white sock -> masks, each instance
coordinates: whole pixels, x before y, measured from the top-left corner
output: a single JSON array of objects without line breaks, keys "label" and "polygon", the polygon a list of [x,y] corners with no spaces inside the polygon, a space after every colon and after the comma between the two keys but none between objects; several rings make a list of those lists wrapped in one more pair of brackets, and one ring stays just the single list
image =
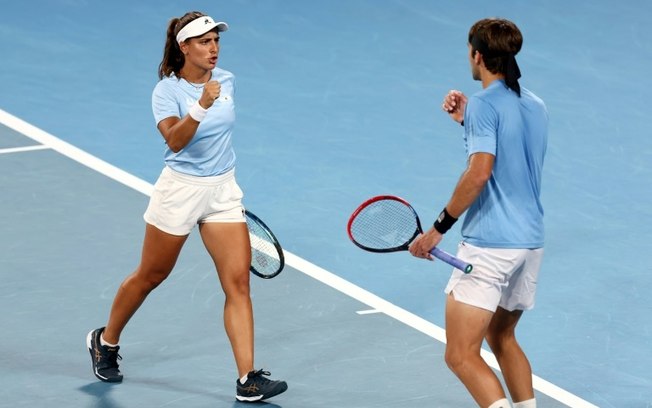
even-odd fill
[{"label": "white sock", "polygon": [[506,398],[503,398],[491,404],[488,408],[511,408],[511,406],[509,402]]},{"label": "white sock", "polygon": [[113,347],[117,347],[118,346],[117,344],[113,344],[109,343],[104,340],[102,334],[100,337],[100,344],[103,346]]},{"label": "white sock", "polygon": [[244,385],[246,382],[248,378],[248,374],[246,374],[241,378],[239,379],[240,383]]},{"label": "white sock", "polygon": [[513,406],[515,407],[513,408],[536,408],[536,400],[537,399],[533,398],[531,399],[519,402],[515,402]]}]

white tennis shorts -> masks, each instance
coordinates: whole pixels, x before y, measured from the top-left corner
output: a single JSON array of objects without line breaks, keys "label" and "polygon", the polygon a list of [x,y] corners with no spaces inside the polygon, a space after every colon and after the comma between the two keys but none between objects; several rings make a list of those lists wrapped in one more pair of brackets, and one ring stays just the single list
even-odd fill
[{"label": "white tennis shorts", "polygon": [[169,234],[183,236],[188,235],[196,224],[211,222],[245,222],[244,209],[242,202],[243,193],[235,179],[235,171],[233,170],[218,176],[204,177],[193,176],[177,172],[166,166],[161,173],[156,183],[147,209],[143,217],[146,222]]},{"label": "white tennis shorts", "polygon": [[528,310],[534,307],[538,275],[543,257],[543,248],[527,249],[486,248],[474,246],[466,242],[460,242],[458,249],[457,257],[473,265],[472,273],[466,274],[455,268],[445,289],[446,294],[453,293],[455,300],[490,311],[495,312],[498,306],[509,311],[520,310]]}]

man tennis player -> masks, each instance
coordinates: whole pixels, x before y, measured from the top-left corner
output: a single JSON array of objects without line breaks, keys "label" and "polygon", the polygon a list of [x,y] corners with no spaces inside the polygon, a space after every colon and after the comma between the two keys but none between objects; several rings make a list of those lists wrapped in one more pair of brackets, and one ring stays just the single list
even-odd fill
[{"label": "man tennis player", "polygon": [[455,269],[446,288],[446,323],[447,341],[445,358],[448,365],[463,383],[481,408],[508,408],[510,404],[497,376],[481,357],[481,345],[485,338],[496,357],[515,408],[536,408],[529,361],[515,338],[515,329],[524,311],[533,307],[544,242],[543,213],[540,197],[542,169],[547,142],[548,116],[544,103],[533,93],[518,84],[520,73],[515,57],[522,45],[522,35],[516,25],[508,20],[491,18],[478,21],[471,28],[468,35],[469,58],[473,79],[481,81],[483,90],[468,98],[463,93],[453,90],[445,96],[442,107],[453,120],[463,124],[468,163],[450,199],[430,230],[418,237],[409,248],[414,256],[431,259],[429,251],[440,243],[444,235],[463,213],[467,211],[462,227],[462,239],[457,256],[475,266],[469,275]]}]

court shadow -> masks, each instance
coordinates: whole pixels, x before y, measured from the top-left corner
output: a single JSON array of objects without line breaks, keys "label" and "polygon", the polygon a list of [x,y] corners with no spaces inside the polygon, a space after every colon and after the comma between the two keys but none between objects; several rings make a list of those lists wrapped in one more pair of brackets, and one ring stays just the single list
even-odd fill
[{"label": "court shadow", "polygon": [[115,383],[94,382],[78,388],[81,391],[96,398],[88,407],[91,408],[125,408],[127,407],[114,401],[109,394],[110,394],[114,386],[119,385]]},{"label": "court shadow", "polygon": [[231,407],[232,408],[256,407],[265,408],[282,408],[282,406],[272,403],[263,401],[259,402],[243,402],[235,401]]},{"label": "court shadow", "polygon": [[130,378],[130,383],[139,384],[151,388],[177,392],[184,395],[202,395],[211,398],[213,398],[217,396],[216,392],[206,388],[201,388],[192,384],[186,383],[180,383],[164,378],[160,379],[146,378]]}]

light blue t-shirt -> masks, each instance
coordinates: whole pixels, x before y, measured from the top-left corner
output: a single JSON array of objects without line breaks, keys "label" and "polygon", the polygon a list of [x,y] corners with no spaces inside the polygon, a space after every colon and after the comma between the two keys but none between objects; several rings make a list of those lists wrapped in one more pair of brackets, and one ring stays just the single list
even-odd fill
[{"label": "light blue t-shirt", "polygon": [[527,89],[521,88],[521,97],[507,87],[503,80],[496,80],[483,90],[469,98],[465,109],[464,120],[465,125],[464,138],[468,157],[477,152],[489,153],[495,156],[493,172],[483,191],[467,211],[462,227],[463,239],[475,246],[501,248],[541,248],[544,244],[543,210],[540,199],[542,168],[547,145],[548,123],[548,113],[543,101]]},{"label": "light blue t-shirt", "polygon": [[[231,140],[235,119],[234,99],[235,87],[235,79],[232,73],[216,67],[212,72],[211,80],[217,80],[221,85],[221,91],[220,96],[208,110],[206,117],[200,123],[196,133],[189,143],[176,154],[166,146],[165,155],[165,164],[177,172],[197,176],[214,176],[222,174],[233,168],[235,164],[235,153],[233,149]],[[187,114],[190,107],[202,96],[203,86],[190,84],[184,79],[178,79],[174,74],[159,81],[155,87],[152,96],[152,107],[157,126],[160,121],[169,117],[177,117],[182,118]]]}]

